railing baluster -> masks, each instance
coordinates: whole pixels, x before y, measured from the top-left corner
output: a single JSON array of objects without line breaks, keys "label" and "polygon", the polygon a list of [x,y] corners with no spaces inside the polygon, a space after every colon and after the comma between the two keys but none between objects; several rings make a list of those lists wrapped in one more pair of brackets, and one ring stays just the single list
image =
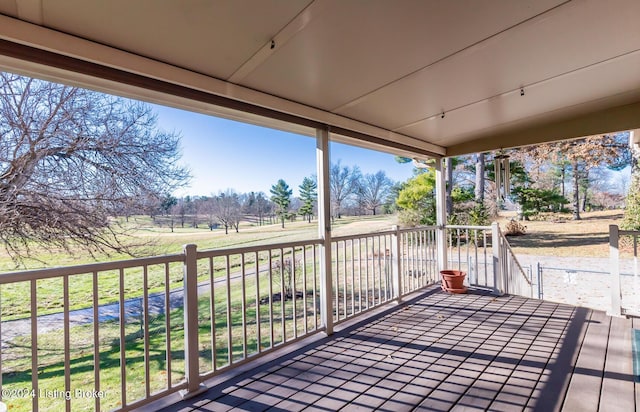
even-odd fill
[{"label": "railing baluster", "polygon": [[[96,391],[101,391],[100,378],[100,348],[99,327],[100,321],[99,316],[98,273],[97,271],[93,271],[92,276],[92,291],[93,313],[93,354],[94,358],[93,362],[94,374],[94,387]],[[95,397],[94,402],[94,408],[96,412],[100,412],[100,397]]]},{"label": "railing baluster", "polygon": [[[254,254],[255,276],[255,305],[256,327],[257,353],[262,352],[261,315],[260,296],[260,280],[259,259],[259,255],[257,251]],[[212,320],[213,323],[213,317]]]},{"label": "railing baluster", "polygon": [[120,267],[119,272],[119,322],[120,342],[119,340],[120,348],[120,366],[121,398],[121,402],[123,406],[127,405],[126,382],[126,337],[125,328],[126,316],[124,295],[125,297],[124,276],[124,269]]},{"label": "railing baluster", "polygon": [[317,302],[318,290],[317,285],[318,281],[317,276],[318,278],[317,267],[318,267],[317,262],[317,253],[318,245],[312,245],[313,255],[313,302],[314,324],[314,330],[318,330],[318,319]]},{"label": "railing baluster", "polygon": [[489,279],[488,270],[488,260],[487,249],[488,251],[487,242],[487,232],[483,231],[484,259],[484,269],[485,285],[488,285],[488,277]]},{"label": "railing baluster", "polygon": [[283,343],[287,341],[286,330],[286,317],[285,304],[286,300],[285,291],[285,282],[284,273],[285,269],[284,262],[284,249],[280,248],[279,252],[281,253],[279,257],[280,261],[280,273],[281,295],[281,325],[282,341]]},{"label": "railing baluster", "polygon": [[140,309],[143,311],[144,333],[144,355],[145,363],[144,367],[145,379],[145,393],[148,398],[151,394],[151,389],[150,384],[151,380],[150,365],[150,346],[149,327],[150,319],[149,308],[148,266],[144,264],[143,269],[143,307]]},{"label": "railing baluster", "polygon": [[343,315],[342,319],[347,319],[348,315],[347,294],[348,296],[347,279],[348,274],[347,271],[346,257],[347,253],[347,242],[345,239],[342,243],[342,266],[343,270],[342,271],[343,275],[342,280],[342,285],[343,307]]},{"label": "railing baluster", "polygon": [[376,252],[376,239],[375,236],[372,240],[372,252],[373,250],[372,257],[372,304],[375,308],[378,302],[376,300],[377,295],[379,295],[377,285],[376,279],[378,271],[376,269],[378,266],[377,260],[379,256],[379,252]]},{"label": "railing baluster", "polygon": [[247,359],[247,318],[246,289],[246,269],[245,254],[241,252],[240,256],[241,272],[240,270],[241,280],[241,308],[242,342],[242,359]]},{"label": "railing baluster", "polygon": [[293,337],[294,339],[298,337],[297,312],[297,305],[296,274],[296,250],[293,246],[291,250],[292,255],[291,262],[291,282],[292,306]]},{"label": "railing baluster", "polygon": [[[335,310],[335,315],[334,319],[340,320],[340,312],[339,289],[340,276],[339,257],[338,253],[339,247],[339,242],[332,243],[332,249],[335,244],[335,251],[333,254],[335,261],[335,276],[333,277],[335,281],[335,305],[334,312]],[[333,268],[333,262],[332,265]]]},{"label": "railing baluster", "polygon": [[392,276],[390,268],[391,259],[390,258],[390,245],[389,236],[385,234],[382,238],[384,245],[384,251],[383,260],[384,264],[385,292],[385,302],[391,300],[392,296],[391,276]]},{"label": "railing baluster", "polygon": [[[479,279],[478,268],[479,264],[478,259],[478,231],[474,229],[473,233],[474,237],[474,242],[475,246],[474,251],[474,274],[475,282],[479,284]],[[487,246],[483,244],[483,248]]]},{"label": "railing baluster", "polygon": [[[37,304],[37,280],[30,280],[31,312],[31,360],[32,382],[32,391],[37,394],[39,392],[38,381],[38,350],[37,311],[38,313]],[[32,399],[32,411],[38,411],[38,397],[34,396]]]},{"label": "railing baluster", "polygon": [[173,385],[172,378],[172,357],[171,353],[172,349],[171,342],[171,295],[170,286],[171,282],[170,277],[170,267],[169,263],[165,263],[165,292],[164,310],[165,314],[165,326],[166,340],[165,344],[167,383],[167,389],[171,389]]},{"label": "railing baluster", "polygon": [[461,267],[461,248],[460,244],[461,238],[460,229],[456,229],[456,235],[457,237],[456,246],[458,258],[458,263],[457,261],[458,266],[458,270],[462,270]]},{"label": "railing baluster", "polygon": [[358,272],[358,313],[362,313],[362,277],[363,273],[362,268],[362,238],[358,238],[357,255],[357,259],[356,257],[357,262]]},{"label": "railing baluster", "polygon": [[412,254],[411,275],[409,276],[410,282],[410,290],[417,290],[416,285],[417,277],[419,272],[420,258],[419,232],[413,232],[412,235],[411,245],[412,247]]},{"label": "railing baluster", "polygon": [[272,250],[268,250],[268,282],[269,304],[269,318],[270,336],[270,340],[269,347],[273,348],[275,344],[275,338],[273,316],[274,316],[273,309],[273,271]]},{"label": "railing baluster", "polygon": [[[69,276],[63,276],[63,321],[64,325],[63,329],[64,333],[64,371],[65,369],[64,379],[65,393],[71,393],[71,356],[70,352],[71,348],[70,341],[70,335],[69,292]],[[70,412],[71,410],[71,399],[65,399],[65,411]]]},{"label": "railing baluster", "polygon": [[211,355],[212,371],[217,371],[216,329],[215,294],[215,270],[214,261],[213,257],[209,257],[209,281],[210,311],[210,322],[211,344]]},{"label": "railing baluster", "polygon": [[303,279],[302,280],[303,285],[302,290],[302,299],[303,309],[302,313],[304,322],[303,333],[305,336],[308,332],[308,320],[307,293],[308,289],[307,268],[307,246],[302,246],[302,269],[303,267],[302,275]]},{"label": "railing baluster", "polygon": [[233,365],[233,351],[232,328],[232,313],[231,290],[230,258],[228,254],[225,257],[225,275],[226,306],[227,328],[227,357],[228,365]]},{"label": "railing baluster", "polygon": [[350,243],[351,245],[350,265],[351,279],[351,312],[353,316],[356,313],[355,310],[355,277],[354,254],[354,239],[351,239]]}]

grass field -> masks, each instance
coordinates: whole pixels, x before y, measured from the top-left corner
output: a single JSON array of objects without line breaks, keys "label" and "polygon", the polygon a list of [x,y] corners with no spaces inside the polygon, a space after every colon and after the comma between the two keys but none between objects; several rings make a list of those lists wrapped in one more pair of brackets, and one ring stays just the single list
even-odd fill
[{"label": "grass field", "polygon": [[[198,228],[187,227],[171,229],[154,225],[149,217],[131,217],[125,225],[131,237],[130,242],[143,245],[135,248],[136,257],[181,253],[185,244],[197,244],[199,250],[240,247],[318,238],[317,220],[310,223],[304,221],[286,222],[284,230],[279,223],[270,225],[259,226],[245,222],[241,223],[239,233],[231,229],[227,235],[223,229],[210,230],[203,225]],[[33,258],[24,259],[19,266],[4,251],[0,249],[0,273],[24,269],[31,269],[91,263],[99,261],[130,259],[130,255],[118,254],[109,255],[98,253],[93,257],[82,251],[77,251],[71,254],[64,250],[45,248],[34,246],[32,252]],[[381,230],[387,230],[397,223],[396,217],[388,215],[380,216],[346,217],[332,221],[332,235],[337,236],[371,232]]]},{"label": "grass field", "polygon": [[[545,256],[598,257],[609,257],[609,225],[620,225],[623,217],[623,211],[619,210],[587,212],[581,213],[582,220],[575,221],[570,214],[557,214],[545,216],[546,220],[520,222],[526,226],[526,234],[521,236],[513,236],[508,239],[516,254],[525,254]],[[506,214],[500,218],[499,223],[503,229],[512,215]]]}]

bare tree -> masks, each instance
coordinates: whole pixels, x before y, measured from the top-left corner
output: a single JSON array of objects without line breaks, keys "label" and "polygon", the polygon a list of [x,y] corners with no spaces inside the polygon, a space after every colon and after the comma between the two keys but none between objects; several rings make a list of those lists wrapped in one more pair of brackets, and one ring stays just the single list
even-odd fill
[{"label": "bare tree", "polygon": [[187,182],[190,173],[178,164],[180,135],[158,130],[155,116],[148,105],[90,91],[0,72],[0,237],[8,252],[15,258],[28,256],[30,242],[59,247],[81,246],[88,250],[125,250],[111,219],[124,202],[138,201],[142,209],[150,198],[158,198]]},{"label": "bare tree", "polygon": [[213,213],[218,221],[225,227],[225,234],[228,234],[228,228],[235,228],[237,233],[239,230],[239,225],[242,215],[241,207],[238,194],[231,189],[227,189],[226,191],[213,198]]},{"label": "bare tree", "polygon": [[341,210],[345,201],[357,191],[358,187],[358,181],[361,175],[359,170],[356,166],[352,169],[347,166],[342,167],[340,160],[337,163],[330,166],[330,193],[332,209],[332,216],[340,218],[341,216]]},{"label": "bare tree", "polygon": [[383,171],[378,171],[377,173],[364,175],[360,182],[358,193],[363,205],[366,209],[371,211],[373,215],[376,215],[376,210],[383,205],[389,193],[393,183],[386,175]]}]

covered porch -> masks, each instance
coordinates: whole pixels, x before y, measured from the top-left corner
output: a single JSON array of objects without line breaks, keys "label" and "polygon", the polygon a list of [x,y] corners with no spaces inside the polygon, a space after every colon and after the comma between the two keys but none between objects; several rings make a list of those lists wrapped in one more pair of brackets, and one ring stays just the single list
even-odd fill
[{"label": "covered porch", "polygon": [[[631,328],[638,328],[637,319],[611,318],[599,312],[531,299],[531,285],[496,227],[446,227],[444,161],[447,157],[640,128],[640,2],[623,0],[613,4],[596,0],[440,2],[351,2],[322,0],[239,2],[87,2],[48,0],[10,0],[0,2],[0,69],[315,137],[317,142],[318,235],[306,241],[253,248],[202,251],[187,245],[183,254],[1,275],[1,284],[24,282],[31,298],[30,324],[32,377],[25,384],[39,394],[37,282],[57,279],[63,303],[60,349],[63,354],[61,393],[83,386],[95,391],[103,390],[99,290],[105,272],[119,287],[117,349],[120,386],[112,390],[117,409],[220,410],[458,409],[533,410],[639,410],[638,389],[631,372]],[[437,226],[341,238],[331,232],[328,166],[330,140],[423,160],[434,159],[437,179]],[[76,278],[91,284],[90,351],[83,354],[92,375],[81,383],[72,380],[71,286]],[[133,272],[146,291],[139,299],[139,364],[128,358],[125,278]],[[270,262],[298,256],[302,270],[302,296],[274,303],[272,288],[284,286]],[[470,273],[471,293],[463,296],[446,295],[437,289],[438,270],[463,265]],[[156,351],[150,339],[152,297],[146,292],[151,276],[161,277],[164,347]],[[172,316],[171,277],[176,271],[184,273],[182,317]],[[152,384],[151,359],[163,366],[159,389]],[[460,230],[469,238],[485,232],[481,241],[459,243]],[[128,377],[132,368],[143,369],[143,384]],[[74,410],[77,399],[62,399],[57,407]],[[46,399],[32,398],[30,407],[37,411]],[[88,408],[106,409],[97,397]],[[221,328],[215,311],[224,305]],[[227,350],[216,358],[220,338]],[[260,302],[267,288],[270,300]],[[177,344],[170,337],[183,333]],[[265,364],[254,370],[254,360]],[[202,327],[210,338],[199,336]]]},{"label": "covered porch", "polygon": [[[606,316],[604,312],[515,296],[494,296],[485,292],[473,291],[466,295],[452,295],[442,292],[437,286],[428,288],[400,305],[386,308],[363,320],[356,320],[338,327],[331,337],[316,336],[293,345],[278,357],[248,364],[233,372],[221,375],[208,382],[209,390],[202,395],[167,406],[165,411],[355,411],[359,410],[408,411],[483,410],[506,411],[634,411],[640,406],[640,382],[635,381],[632,360],[632,328],[640,328],[640,320]],[[145,409],[153,410],[176,400],[174,396]]]}]

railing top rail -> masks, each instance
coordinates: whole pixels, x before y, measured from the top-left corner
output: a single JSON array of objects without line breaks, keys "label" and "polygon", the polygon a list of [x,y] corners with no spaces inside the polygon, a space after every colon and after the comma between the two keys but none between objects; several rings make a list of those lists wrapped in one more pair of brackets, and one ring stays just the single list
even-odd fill
[{"label": "railing top rail", "polygon": [[0,284],[32,280],[44,279],[57,277],[108,271],[168,263],[184,262],[184,254],[173,254],[169,255],[139,258],[127,260],[102,262],[81,265],[27,270],[3,273],[0,274]]},{"label": "railing top rail", "polygon": [[373,232],[358,234],[346,235],[331,237],[332,242],[349,240],[363,238],[369,238],[393,234],[397,232],[394,230],[386,230],[384,231]]},{"label": "railing top rail", "polygon": [[459,229],[480,230],[490,230],[493,228],[490,226],[482,226],[462,225],[446,225],[445,228],[448,229]]},{"label": "railing top rail", "polygon": [[408,227],[399,229],[399,232],[403,233],[407,232],[411,232],[429,230],[436,230],[437,226],[430,225],[426,225],[424,226]]},{"label": "railing top rail", "polygon": [[322,244],[322,239],[309,239],[311,240],[295,241],[289,242],[273,243],[243,247],[225,248],[213,249],[198,251],[197,256],[198,259],[203,258],[216,257],[246,253],[258,252],[262,251],[287,248]]}]

